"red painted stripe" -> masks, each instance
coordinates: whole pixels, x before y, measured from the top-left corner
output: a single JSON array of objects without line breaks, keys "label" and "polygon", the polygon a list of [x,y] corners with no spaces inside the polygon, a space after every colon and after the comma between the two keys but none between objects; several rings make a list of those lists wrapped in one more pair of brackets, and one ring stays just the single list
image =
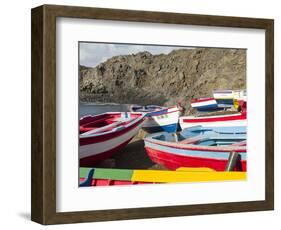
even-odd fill
[{"label": "red painted stripe", "polygon": [[[123,185],[130,185],[147,184],[151,184],[154,182],[146,182],[130,181],[113,180],[105,179],[92,179],[90,187],[91,186],[106,186]],[[85,179],[86,178],[80,178],[80,183],[82,183]]]},{"label": "red painted stripe", "polygon": [[93,115],[88,115],[81,118],[80,118],[79,122],[80,126],[87,124],[87,123],[97,121],[104,118],[116,117],[116,116],[120,115],[120,112],[114,112],[110,113],[105,113],[97,115],[91,116]]},{"label": "red painted stripe", "polygon": [[143,119],[141,119],[137,122],[136,123],[125,128],[121,130],[117,130],[116,132],[104,134],[97,136],[89,137],[85,137],[81,138],[80,136],[80,146],[97,143],[106,141],[120,136],[128,132],[136,127],[144,121],[144,117]]},{"label": "red painted stripe", "polygon": [[[211,168],[217,171],[224,171],[227,164],[227,160],[223,160],[217,159],[188,156],[176,155],[169,153],[152,149],[148,147],[145,147],[146,151],[147,151],[148,155],[152,161],[158,164],[163,165],[167,168],[174,170],[180,167],[206,167]],[[245,161],[241,161],[242,165],[242,171],[246,171],[247,169],[247,161],[243,160]],[[237,168],[234,170],[238,170],[238,166]]]},{"label": "red painted stripe", "polygon": [[146,184],[152,184],[152,182],[145,182],[129,181],[113,180],[109,180],[103,184],[101,181],[107,181],[103,179],[93,179],[92,184],[92,186],[107,185],[111,186],[118,185],[129,185]]},{"label": "red painted stripe", "polygon": [[96,180],[92,180],[91,185],[92,186],[110,186],[112,182],[111,180],[107,179],[100,179]]},{"label": "red painted stripe", "polygon": [[203,118],[199,118],[201,117],[195,118],[183,118],[182,121],[188,123],[205,122],[211,122],[226,121],[243,120],[245,120],[247,118],[246,113],[241,113],[243,114],[228,116],[213,117]]}]

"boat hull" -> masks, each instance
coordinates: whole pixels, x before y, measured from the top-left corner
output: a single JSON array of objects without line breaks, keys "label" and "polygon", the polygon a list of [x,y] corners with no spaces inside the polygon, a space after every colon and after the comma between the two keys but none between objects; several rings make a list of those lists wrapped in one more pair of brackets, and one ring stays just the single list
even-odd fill
[{"label": "boat hull", "polygon": [[230,155],[235,152],[239,154],[239,158],[236,163],[235,170],[240,171],[246,171],[247,150],[246,141],[247,136],[246,131],[246,127],[218,127],[208,128],[201,126],[195,126],[197,127],[190,128],[174,134],[170,134],[166,132],[152,134],[144,138],[146,152],[152,161],[158,164],[163,165],[168,168],[174,170],[181,167],[205,167],[213,169],[217,171],[224,171],[227,165]]},{"label": "boat hull", "polygon": [[229,106],[233,105],[235,99],[236,100],[240,100],[247,101],[247,95],[246,90],[215,90],[217,91],[213,91],[213,95],[217,102],[219,106],[219,107],[224,106]]},{"label": "boat hull", "polygon": [[233,99],[216,99],[219,109],[221,107],[232,107],[233,105]]},{"label": "boat hull", "polygon": [[178,127],[178,121],[180,113],[179,109],[175,107],[176,108],[170,108],[167,110],[162,112],[158,112],[147,116],[147,120],[144,123],[142,127],[146,132],[151,133],[164,131],[172,133],[172,132],[176,132]]},{"label": "boat hull", "polygon": [[198,107],[194,107],[197,111],[202,112],[216,111],[223,110],[223,108],[219,108],[217,104],[215,105],[209,105]]},{"label": "boat hull", "polygon": [[[95,147],[93,146],[87,146],[87,149],[85,149],[85,147],[80,148],[80,152],[86,153],[90,153],[90,155],[86,157],[80,158],[80,166],[83,167],[89,167],[93,166],[98,162],[106,159],[111,157],[114,154],[118,152],[124,148],[131,140],[134,137],[132,137],[127,140],[127,137],[126,140],[124,142],[118,145],[118,144],[115,146],[111,146],[109,150],[105,150],[95,151]],[[101,149],[101,147],[96,147],[99,149]],[[101,142],[99,145],[103,145]],[[89,149],[91,148],[92,150]]]},{"label": "boat hull", "polygon": [[219,116],[199,117],[191,117],[193,116],[185,117],[180,117],[179,121],[181,129],[189,128],[192,127],[200,125],[206,127],[217,127],[234,126],[232,127],[239,126],[247,126],[247,124],[246,113],[240,113],[242,114],[227,115]]},{"label": "boat hull", "polygon": [[171,124],[159,126],[146,126],[142,127],[143,130],[149,133],[162,132],[162,131],[171,132],[169,133],[175,132],[177,131],[178,123],[173,123],[175,124]]},{"label": "boat hull", "polygon": [[191,102],[191,107],[195,109],[202,112],[209,111],[215,111],[220,110],[223,108],[218,108],[218,105],[215,99],[211,98],[208,98],[204,99],[196,99]]},{"label": "boat hull", "polygon": [[[194,153],[190,152],[186,152],[186,154],[185,155],[181,154],[176,154],[171,151],[157,149],[148,145],[147,144],[145,148],[151,160],[156,163],[164,166],[169,169],[174,170],[181,167],[207,167],[213,169],[217,171],[224,171],[226,167],[228,161],[228,157],[227,157],[229,153],[216,153],[218,156],[221,155],[221,157],[219,158],[204,157],[194,156]],[[242,168],[242,172],[247,170],[247,162],[245,158],[243,157],[241,161],[241,166],[235,168],[235,170],[240,171]],[[222,157],[223,154],[224,157]],[[245,155],[244,153],[243,156]]]},{"label": "boat hull", "polygon": [[84,138],[80,138],[79,154],[80,166],[85,167],[89,167],[94,166],[98,162],[102,160],[106,159],[110,157],[114,154],[118,152],[126,146],[130,141],[138,132],[141,128],[144,121],[144,117],[145,116],[141,117],[135,122],[131,125],[121,130],[111,133],[90,137]]}]

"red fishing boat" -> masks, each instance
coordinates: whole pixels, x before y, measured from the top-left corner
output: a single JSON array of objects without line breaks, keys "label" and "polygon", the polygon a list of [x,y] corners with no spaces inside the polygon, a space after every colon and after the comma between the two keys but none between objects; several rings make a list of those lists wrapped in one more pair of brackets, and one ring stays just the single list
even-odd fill
[{"label": "red fishing boat", "polygon": [[144,138],[145,144],[145,148],[152,161],[158,164],[163,165],[168,168],[174,170],[181,167],[207,167],[219,171],[224,171],[228,162],[228,159],[231,154],[235,152],[239,154],[240,159],[234,169],[238,171],[246,171],[246,156],[247,152],[246,139],[246,127],[212,127],[208,128],[206,127],[198,126],[196,127],[188,128],[178,133],[170,134],[172,133],[162,132],[150,135]]},{"label": "red fishing boat", "polygon": [[85,116],[80,119],[80,145],[79,150],[80,166],[93,166],[97,162],[104,159],[108,158],[126,146],[130,141],[138,132],[140,128],[141,128],[145,118],[145,113],[113,112],[109,112],[94,116]]}]

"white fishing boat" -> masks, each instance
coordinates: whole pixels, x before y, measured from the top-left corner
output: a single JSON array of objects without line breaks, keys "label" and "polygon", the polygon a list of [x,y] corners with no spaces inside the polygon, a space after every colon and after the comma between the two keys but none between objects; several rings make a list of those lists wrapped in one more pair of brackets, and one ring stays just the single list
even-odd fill
[{"label": "white fishing boat", "polygon": [[89,115],[81,118],[80,121],[80,142],[79,151],[80,165],[85,167],[92,166],[97,162],[104,159],[108,158],[126,146],[133,137],[137,134],[143,123],[145,119],[145,113],[112,112],[108,112],[99,115],[93,116]]},{"label": "white fishing boat", "polygon": [[146,120],[143,125],[142,129],[149,133],[159,132],[163,131],[170,132],[176,132],[178,127],[178,125],[179,117],[181,113],[181,108],[178,106],[169,107],[165,107],[150,105],[148,106],[135,106],[131,107],[131,111],[142,112],[146,113]]}]

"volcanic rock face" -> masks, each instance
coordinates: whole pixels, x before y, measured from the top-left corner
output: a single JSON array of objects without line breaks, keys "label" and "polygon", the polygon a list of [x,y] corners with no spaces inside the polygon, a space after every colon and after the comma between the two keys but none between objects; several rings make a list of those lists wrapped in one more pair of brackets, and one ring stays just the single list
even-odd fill
[{"label": "volcanic rock face", "polygon": [[195,49],[189,49],[175,50],[167,54],[153,55],[148,52],[141,52],[136,54],[113,57],[93,68],[80,66],[80,102],[86,102],[109,103],[134,104],[149,104],[164,105],[168,106],[173,105],[180,101],[187,111],[190,109],[190,100],[193,98],[212,96],[212,90],[219,89],[242,89],[246,88],[246,50],[232,49],[197,48]]}]

